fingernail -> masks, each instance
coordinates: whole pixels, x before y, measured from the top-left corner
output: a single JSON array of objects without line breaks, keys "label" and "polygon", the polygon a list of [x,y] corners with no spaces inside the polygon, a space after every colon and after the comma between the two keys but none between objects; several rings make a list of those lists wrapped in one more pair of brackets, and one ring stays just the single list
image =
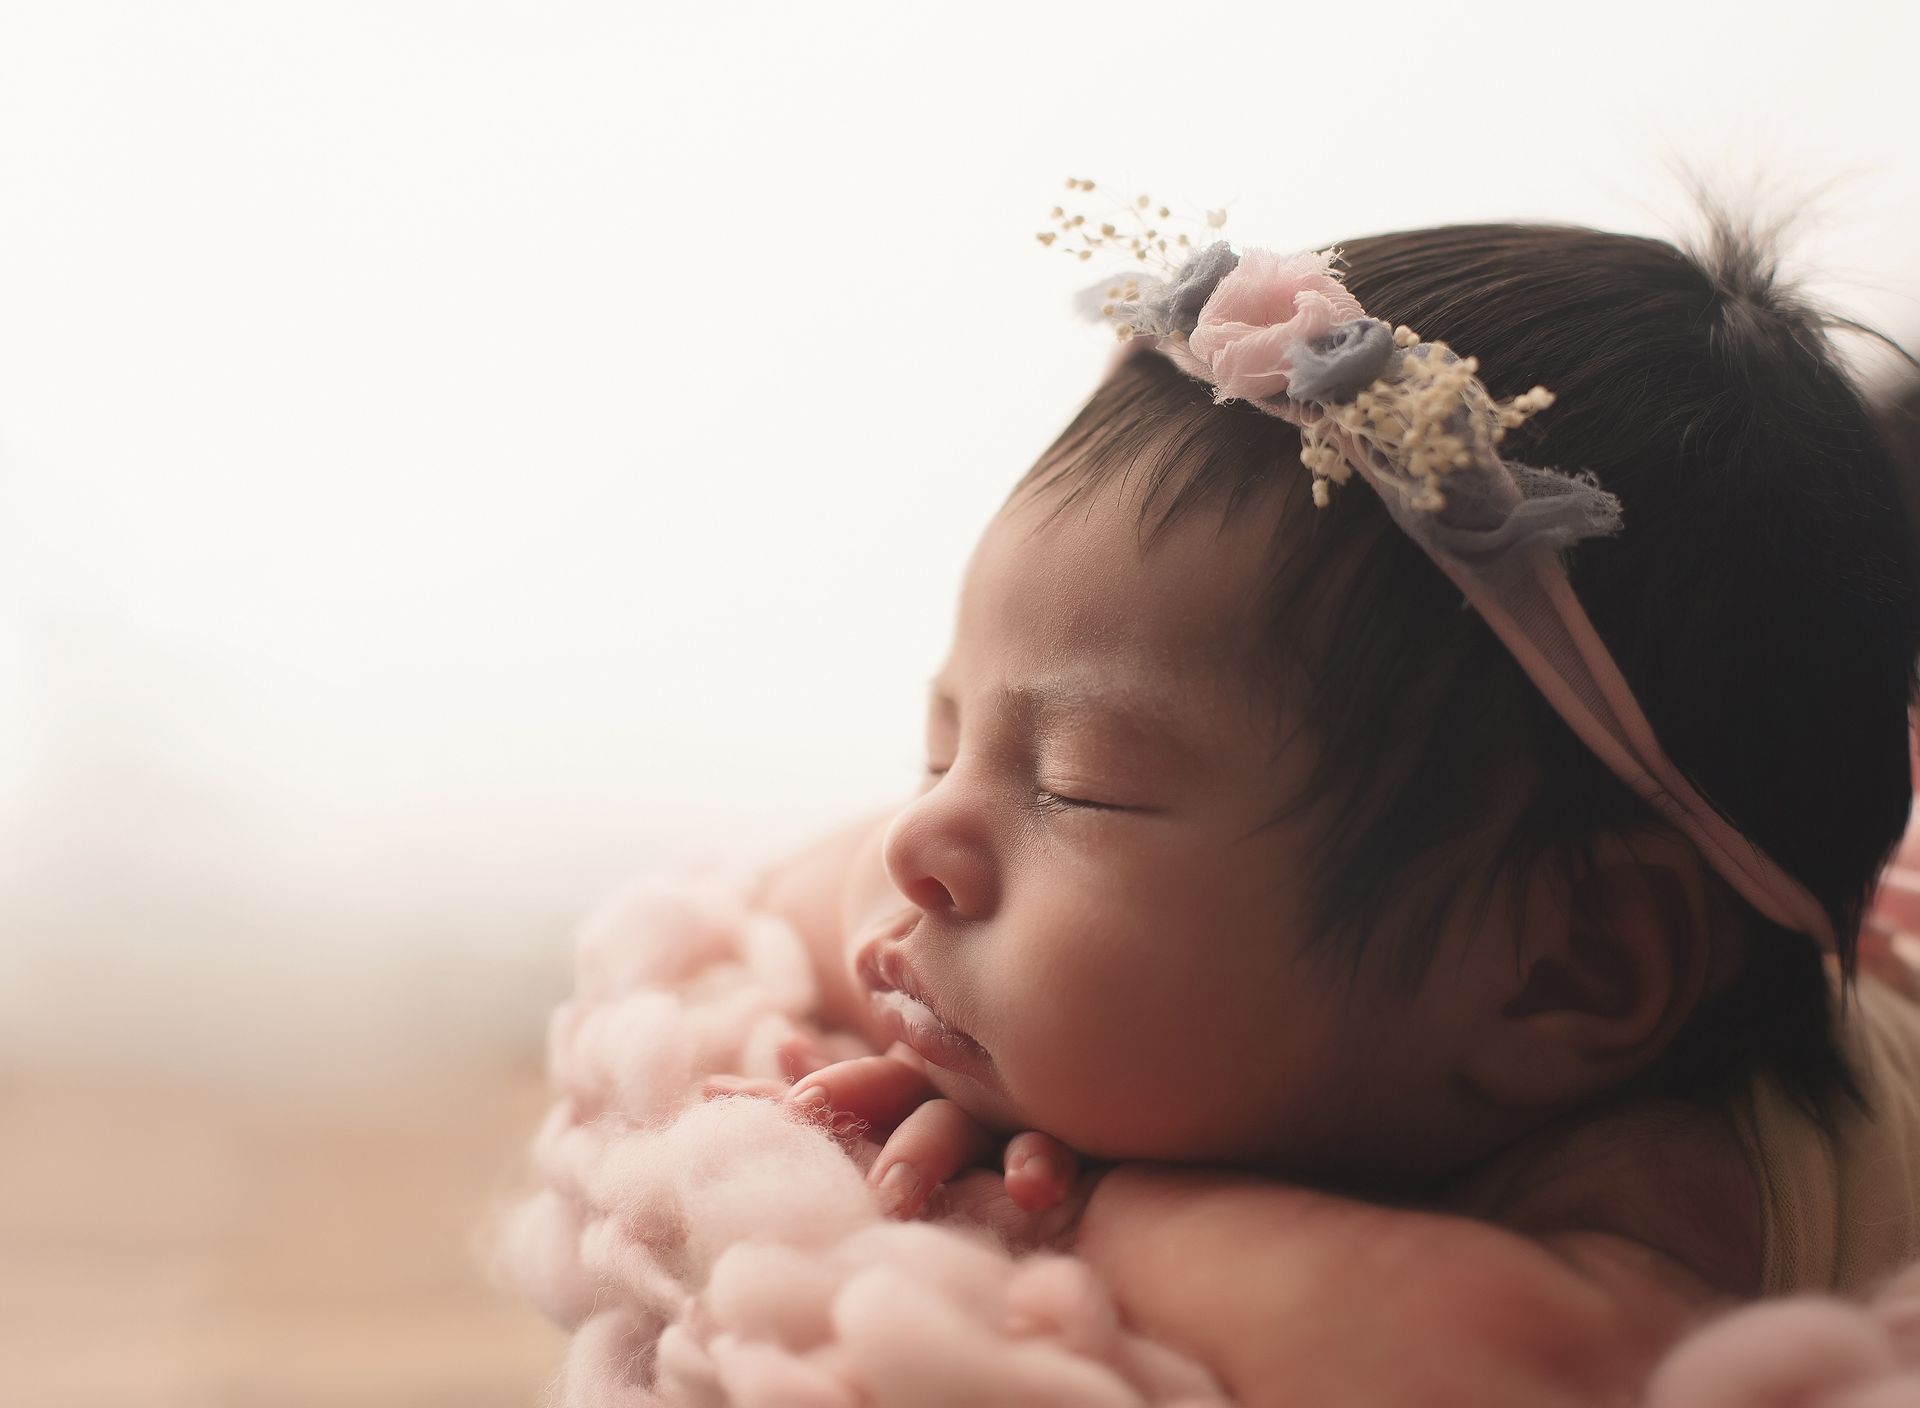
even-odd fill
[{"label": "fingernail", "polygon": [[1026,1158],[1015,1170],[1031,1180],[1051,1180],[1055,1175],[1055,1169],[1052,1161],[1045,1154],[1033,1154]]},{"label": "fingernail", "polygon": [[906,1162],[896,1162],[885,1173],[877,1186],[886,1210],[890,1213],[896,1211],[908,1202],[920,1186],[920,1179],[914,1168]]},{"label": "fingernail", "polygon": [[787,1100],[789,1104],[802,1109],[815,1109],[824,1108],[828,1103],[829,1099],[827,1091],[819,1085],[813,1085],[788,1092]]}]

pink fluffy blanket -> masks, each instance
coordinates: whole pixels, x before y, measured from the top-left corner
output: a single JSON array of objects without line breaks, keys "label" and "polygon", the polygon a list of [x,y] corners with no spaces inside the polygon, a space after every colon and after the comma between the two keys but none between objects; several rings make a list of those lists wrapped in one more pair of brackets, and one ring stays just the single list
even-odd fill
[{"label": "pink fluffy blanket", "polygon": [[[829,1060],[870,1053],[858,1037],[817,1027],[810,958],[790,925],[747,907],[748,877],[711,875],[646,880],[613,899],[582,927],[575,994],[551,1019],[548,1062],[557,1100],[532,1147],[542,1188],[510,1211],[501,1244],[510,1275],[541,1310],[573,1331],[553,1397],[559,1408],[738,1405],[745,1408],[934,1408],[938,1404],[1126,1408],[1229,1403],[1202,1365],[1127,1328],[1100,1279],[1072,1255],[1010,1252],[986,1229],[955,1221],[887,1221],[863,1180],[874,1147],[851,1156],[830,1132],[767,1098],[703,1096],[710,1076],[782,1077],[781,1050],[809,1038]],[[1648,1402],[1659,1408],[1920,1408],[1920,1267],[1864,1307],[1809,1299],[1751,1307],[1707,1325],[1681,1344],[1655,1378]]]}]

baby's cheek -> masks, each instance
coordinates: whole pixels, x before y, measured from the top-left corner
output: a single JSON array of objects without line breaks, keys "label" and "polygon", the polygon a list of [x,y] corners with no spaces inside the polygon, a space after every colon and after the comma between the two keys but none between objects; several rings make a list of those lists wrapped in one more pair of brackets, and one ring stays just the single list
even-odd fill
[{"label": "baby's cheek", "polygon": [[1235,1163],[1263,1160],[1276,1140],[1286,1140],[1290,1127],[1316,1125],[1314,1108],[1339,1081],[1326,1081],[1327,1061],[1306,1042],[1310,1033],[1296,1027],[1294,1042],[1274,1039],[1272,1018],[1245,1008],[1209,1012],[1178,1004],[1125,1020],[1093,1011],[1083,1027],[1064,1021],[1050,1034],[1055,1044],[1045,1050],[1029,1050],[1031,1081],[1018,1091],[1023,1109],[1039,1119],[1035,1127],[1096,1158]]},{"label": "baby's cheek", "polygon": [[1220,1152],[1257,1118],[1257,1106],[1241,1079],[1251,1071],[1222,1069],[1210,1059],[1194,1064],[1192,1051],[1163,1034],[1111,1027],[1084,1033],[1085,1040],[1028,1053],[1034,1059],[1017,1091],[1016,1115],[1024,1119],[1022,1126],[1048,1133],[1090,1157],[1105,1159],[1201,1159]]}]

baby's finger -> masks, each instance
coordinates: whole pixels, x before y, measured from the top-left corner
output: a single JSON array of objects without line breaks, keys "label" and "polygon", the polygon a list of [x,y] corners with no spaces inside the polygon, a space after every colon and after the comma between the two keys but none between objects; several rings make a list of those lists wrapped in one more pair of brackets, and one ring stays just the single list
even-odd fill
[{"label": "baby's finger", "polygon": [[828,1060],[813,1037],[805,1032],[797,1032],[781,1040],[776,1048],[776,1058],[786,1079],[796,1083],[806,1076],[828,1064]]},{"label": "baby's finger", "polygon": [[1094,1186],[1109,1169],[1099,1166],[1084,1171],[1057,1205],[1038,1213],[1016,1206],[1007,1193],[1003,1175],[993,1169],[979,1169],[967,1173],[936,1190],[934,1204],[938,1216],[981,1225],[995,1234],[1009,1250],[1019,1253],[1041,1250],[1065,1251],[1071,1247]]},{"label": "baby's finger", "polygon": [[854,1115],[876,1128],[893,1129],[917,1106],[937,1096],[937,1091],[925,1073],[888,1056],[871,1056],[833,1063],[803,1077],[786,1093],[786,1104],[803,1110],[832,1111]]},{"label": "baby's finger", "polygon": [[905,1220],[919,1214],[933,1188],[989,1156],[998,1139],[952,1101],[932,1098],[908,1114],[885,1144],[869,1172],[868,1183],[879,1191],[890,1216]]},{"label": "baby's finger", "polygon": [[786,1093],[787,1085],[785,1081],[769,1078],[758,1078],[724,1074],[714,1074],[703,1078],[701,1090],[702,1100],[710,1100],[725,1096],[742,1095],[779,1100]]},{"label": "baby's finger", "polygon": [[928,1062],[904,1043],[896,1041],[889,1046],[884,1054],[913,1068],[923,1072],[927,1070]]},{"label": "baby's finger", "polygon": [[1014,1136],[1007,1144],[1003,1161],[1007,1194],[1018,1207],[1029,1212],[1043,1212],[1059,1204],[1067,1195],[1080,1171],[1080,1159],[1076,1152],[1053,1137],[1037,1131],[1027,1131]]}]

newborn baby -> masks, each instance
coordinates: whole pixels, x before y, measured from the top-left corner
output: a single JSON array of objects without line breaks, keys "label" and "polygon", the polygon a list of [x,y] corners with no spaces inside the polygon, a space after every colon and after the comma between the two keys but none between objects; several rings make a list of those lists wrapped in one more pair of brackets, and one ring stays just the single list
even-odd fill
[{"label": "newborn baby", "polygon": [[[1553,385],[1561,408],[1516,432],[1516,458],[1592,470],[1622,503],[1625,531],[1572,554],[1574,587],[1675,762],[1725,817],[1810,889],[1839,935],[1836,958],[1751,907],[1694,845],[1596,761],[1364,484],[1317,508],[1293,426],[1229,402],[1159,355],[1125,359],[987,526],[967,570],[951,647],[929,693],[926,778],[910,801],[846,829],[778,870],[762,899],[805,934],[817,958],[825,1013],[889,1054],[813,1070],[783,1096],[859,1118],[882,1148],[870,1178],[896,1216],[971,1210],[1023,1245],[1069,1245],[1103,1272],[1138,1326],[1203,1358],[1242,1401],[1344,1401],[1363,1362],[1372,1403],[1596,1401],[1633,1393],[1660,1352],[1702,1312],[1771,1290],[1860,1288],[1920,1249],[1920,1188],[1879,1189],[1874,1233],[1782,1204],[1781,1164],[1822,1149],[1831,1186],[1795,1196],[1857,1200],[1893,1149],[1920,1150],[1913,1096],[1887,1073],[1920,1052],[1914,1005],[1867,977],[1837,1013],[1865,898],[1907,815],[1906,720],[1920,621],[1912,556],[1885,449],[1807,317],[1766,282],[1763,255],[1723,230],[1716,261],[1651,241],[1561,228],[1477,227],[1388,236],[1347,245],[1348,284],[1371,313],[1476,353],[1490,389]],[[1809,1224],[1832,1228],[1821,1248],[1788,1245]]]}]

